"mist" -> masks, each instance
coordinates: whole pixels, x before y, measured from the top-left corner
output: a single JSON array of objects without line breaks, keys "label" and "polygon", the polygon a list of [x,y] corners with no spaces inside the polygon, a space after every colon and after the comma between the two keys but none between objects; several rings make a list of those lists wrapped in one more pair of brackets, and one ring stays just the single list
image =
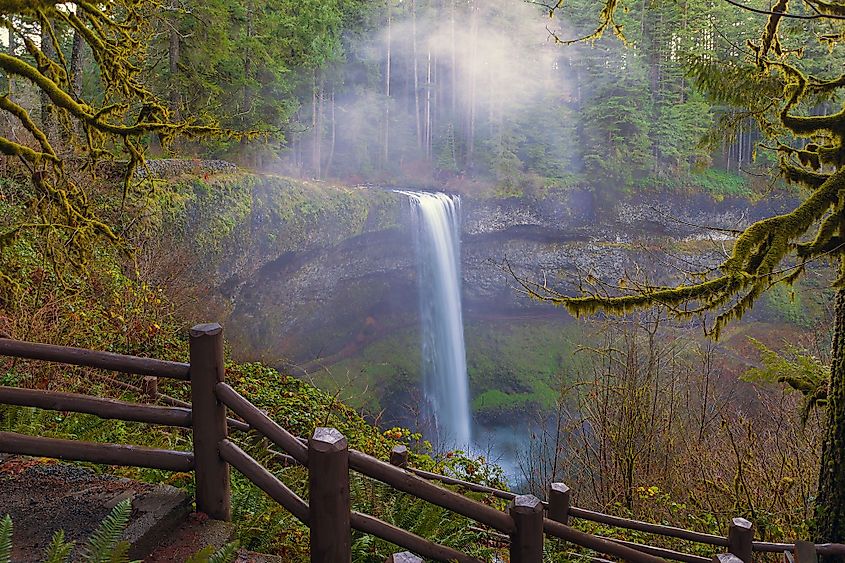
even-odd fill
[{"label": "mist", "polygon": [[408,186],[429,186],[451,181],[485,178],[506,185],[532,169],[543,176],[558,176],[571,167],[571,153],[567,144],[569,81],[564,62],[566,53],[550,39],[545,13],[521,0],[499,0],[478,5],[451,5],[438,8],[416,8],[414,1],[384,7],[379,26],[368,35],[345,38],[345,62],[315,73],[311,80],[312,104],[300,108],[298,122],[311,124],[305,131],[291,132],[283,171],[318,178],[338,178],[347,182],[398,183]]}]

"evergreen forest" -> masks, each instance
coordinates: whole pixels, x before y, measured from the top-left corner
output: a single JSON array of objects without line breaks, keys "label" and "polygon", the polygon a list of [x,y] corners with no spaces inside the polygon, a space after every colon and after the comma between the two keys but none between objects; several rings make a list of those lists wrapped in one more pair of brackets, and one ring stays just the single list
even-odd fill
[{"label": "evergreen forest", "polygon": [[[551,499],[550,482],[572,487],[572,532],[652,547],[651,555],[697,563],[736,548],[737,519],[753,523],[754,562],[800,556],[795,540],[813,541],[822,561],[842,561],[845,545],[845,8],[842,0],[75,0],[0,0],[0,562],[22,557],[34,513],[3,499],[34,470],[61,476],[68,467],[198,494],[192,472],[13,456],[19,435],[195,452],[191,428],[159,427],[2,400],[23,391],[81,394],[179,408],[194,400],[189,383],[3,356],[21,340],[187,363],[189,327],[215,321],[225,328],[225,382],[289,432],[304,438],[327,426],[342,432],[351,448],[386,461],[407,447],[406,461],[420,474],[443,473],[447,490],[507,512],[510,492]],[[355,473],[349,482],[353,509],[467,555],[467,561],[518,561],[518,538]],[[185,561],[314,561],[311,530],[241,473],[231,471],[231,541],[184,551]],[[69,522],[43,522],[53,539],[37,549],[51,561],[126,561],[132,545],[118,540],[138,513],[122,497],[91,520],[102,525],[78,536]],[[308,466],[273,448],[254,428],[229,443],[261,464],[291,495],[312,496]],[[349,546],[353,561],[380,563],[402,550],[386,539],[353,530]],[[545,540],[542,561],[605,560],[603,552],[572,542]],[[631,518],[720,538],[715,544],[625,526]],[[447,436],[456,417],[442,405],[459,397],[464,443]],[[31,492],[27,507],[49,500]],[[434,388],[443,379],[464,387]]]}]

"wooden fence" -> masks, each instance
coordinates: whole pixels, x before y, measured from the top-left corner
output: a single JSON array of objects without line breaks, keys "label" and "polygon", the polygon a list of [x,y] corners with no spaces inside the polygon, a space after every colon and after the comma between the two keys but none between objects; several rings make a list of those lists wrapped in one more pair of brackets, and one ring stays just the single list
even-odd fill
[{"label": "wooden fence", "polygon": [[[311,562],[350,562],[351,529],[373,535],[410,551],[390,556],[393,563],[414,563],[423,557],[439,561],[477,562],[475,558],[351,509],[349,476],[351,470],[413,496],[474,520],[499,541],[509,544],[511,563],[542,563],[545,537],[557,538],[604,555],[635,563],[658,563],[669,560],[691,563],[709,563],[711,558],[581,532],[570,525],[571,520],[580,519],[723,548],[725,552],[711,559],[720,563],[751,563],[754,552],[781,552],[788,563],[811,563],[818,555],[845,555],[844,544],[776,543],[753,541],[753,524],[742,518],[734,518],[725,537],[623,518],[572,506],[569,487],[562,483],[551,483],[546,502],[531,495],[520,495],[409,467],[406,447],[394,447],[388,463],[349,448],[345,437],[334,428],[317,428],[308,440],[293,436],[225,382],[222,327],[218,324],[203,324],[189,330],[190,364],[66,347],[0,339],[0,355],[83,366],[146,376],[142,386],[120,385],[161,398],[171,406],[154,406],[68,393],[0,387],[0,404],[93,414],[105,418],[189,428],[193,431],[193,452],[43,438],[0,431],[0,452],[103,464],[142,467],[195,473],[196,509],[217,520],[231,520],[230,468],[234,468],[310,528]],[[308,468],[309,490],[308,503],[228,438],[228,431],[256,431],[283,451],[275,454],[286,462],[300,464]],[[191,404],[158,394],[156,378],[163,377],[191,382]],[[509,501],[506,513],[438,485],[434,481],[484,493]],[[229,410],[242,420],[229,418]]]}]

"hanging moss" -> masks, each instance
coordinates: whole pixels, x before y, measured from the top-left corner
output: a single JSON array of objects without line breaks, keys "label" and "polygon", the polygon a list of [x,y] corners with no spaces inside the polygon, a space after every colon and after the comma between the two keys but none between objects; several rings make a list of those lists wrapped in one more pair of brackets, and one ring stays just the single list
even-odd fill
[{"label": "hanging moss", "polygon": [[[166,148],[177,136],[196,138],[212,136],[254,138],[255,132],[239,133],[220,129],[213,123],[202,123],[194,119],[173,120],[165,104],[149,90],[141,71],[147,66],[145,56],[153,31],[150,27],[151,15],[160,5],[156,0],[114,0],[99,3],[71,2],[73,9],[58,8],[55,2],[22,2],[3,0],[0,4],[0,24],[21,39],[28,55],[26,59],[16,54],[0,53],[0,70],[8,76],[16,76],[27,81],[51,103],[50,111],[70,137],[64,140],[61,155],[53,146],[49,131],[34,120],[24,108],[7,96],[0,97],[0,111],[31,134],[31,141],[0,137],[0,154],[18,159],[29,173],[35,193],[31,208],[38,220],[25,222],[21,227],[38,233],[46,243],[45,252],[53,263],[62,262],[85,269],[89,252],[97,241],[105,241],[127,251],[129,247],[115,230],[89,202],[88,192],[97,161],[125,155],[128,159],[122,182],[124,203],[140,186],[134,180],[136,171],[145,164],[143,137],[155,132]],[[95,62],[103,88],[102,101],[82,99],[71,89],[56,25],[72,30],[87,44]],[[68,153],[85,158],[88,177],[85,186],[68,172],[63,160]],[[54,46],[50,56],[20,26],[21,22],[36,20],[43,35]],[[0,283],[8,285],[7,275]]]},{"label": "hanging moss", "polygon": [[[765,112],[755,113],[763,134],[778,139],[786,129],[792,135],[809,140],[800,149],[781,141],[775,148],[779,156],[780,173],[787,181],[809,189],[808,197],[791,212],[758,221],[743,231],[735,241],[731,254],[712,274],[704,275],[698,283],[669,287],[632,286],[620,289],[621,295],[609,295],[592,292],[573,297],[561,294],[544,286],[524,284],[530,295],[564,306],[577,317],[603,311],[620,314],[657,304],[667,307],[672,314],[682,318],[715,310],[717,315],[712,331],[717,336],[724,325],[746,313],[767,289],[778,283],[792,283],[800,276],[807,261],[824,256],[837,260],[842,256],[845,239],[845,147],[845,108],[826,115],[799,115],[802,101],[807,94],[835,96],[838,89],[845,87],[845,76],[831,80],[809,75],[790,62],[779,41],[778,30],[781,20],[789,5],[787,0],[779,0],[773,6],[759,44],[752,46],[756,54],[757,72],[748,78],[751,82],[777,75],[781,90],[781,106],[774,109],[777,119],[773,122]],[[845,276],[841,276],[833,285],[845,285]],[[811,242],[805,239],[818,224]],[[704,78],[714,75],[712,70],[701,73]],[[722,81],[710,81],[718,87]]]}]

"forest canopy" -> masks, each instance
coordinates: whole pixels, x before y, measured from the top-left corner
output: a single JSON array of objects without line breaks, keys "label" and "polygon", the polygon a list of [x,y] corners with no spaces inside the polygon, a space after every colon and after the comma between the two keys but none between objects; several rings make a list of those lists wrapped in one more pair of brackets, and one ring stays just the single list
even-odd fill
[{"label": "forest canopy", "polygon": [[[146,171],[153,158],[224,159],[258,171],[345,183],[437,187],[499,199],[521,197],[541,202],[550,193],[583,195],[593,216],[612,209],[622,199],[636,195],[705,193],[714,197],[766,197],[771,189],[786,190],[801,201],[794,210],[729,233],[733,244],[721,265],[690,273],[684,286],[659,286],[641,282],[591,288],[576,296],[542,284],[525,283],[527,291],[584,315],[600,310],[621,313],[658,304],[681,318],[715,313],[715,332],[750,309],[764,292],[779,284],[792,284],[813,263],[827,259],[837,264],[833,357],[826,398],[827,421],[815,525],[819,541],[845,540],[845,467],[841,465],[845,419],[845,146],[844,5],[838,1],[789,2],[684,0],[607,0],[603,8],[588,0],[571,0],[549,4],[511,0],[115,0],[95,3],[0,0],[0,117],[1,188],[14,184],[12,203],[0,192],[3,209],[14,209],[20,221],[0,232],[0,290],[36,279],[64,282],[61,268],[84,273],[89,259],[104,247],[132,251],[124,236],[147,218],[140,208],[183,195],[165,192]],[[138,332],[153,336],[162,327],[144,318]],[[54,265],[56,276],[49,279],[35,262]],[[139,283],[144,304],[159,298]],[[132,266],[112,260],[114,271]]]},{"label": "forest canopy", "polygon": [[[826,393],[826,421],[815,510],[814,531],[817,541],[842,541],[845,536],[845,468],[842,463],[845,428],[845,166],[845,74],[840,60],[845,36],[845,4],[807,0],[791,10],[789,0],[780,0],[769,9],[742,7],[730,1],[732,8],[765,18],[759,25],[759,37],[745,42],[726,58],[690,53],[689,73],[709,99],[726,104],[731,112],[753,120],[763,139],[758,145],[778,158],[776,169],[782,179],[801,188],[802,200],[792,211],[764,219],[733,233],[736,237],[726,259],[715,267],[687,274],[688,283],[672,286],[657,286],[641,280],[610,287],[601,283],[581,286],[580,295],[566,295],[544,284],[523,281],[523,288],[531,295],[566,307],[577,316],[602,311],[620,314],[657,305],[665,307],[678,318],[716,314],[713,331],[716,338],[724,325],[743,316],[766,291],[779,284],[793,284],[813,261],[826,260],[835,263],[838,272],[830,284],[836,290],[832,328],[832,359]],[[610,26],[618,35],[623,32],[614,19],[623,6],[607,1],[594,37]],[[722,125],[730,134],[733,121],[729,118]],[[819,393],[817,389],[802,390],[812,396]],[[555,12],[561,4],[549,8]]]}]

